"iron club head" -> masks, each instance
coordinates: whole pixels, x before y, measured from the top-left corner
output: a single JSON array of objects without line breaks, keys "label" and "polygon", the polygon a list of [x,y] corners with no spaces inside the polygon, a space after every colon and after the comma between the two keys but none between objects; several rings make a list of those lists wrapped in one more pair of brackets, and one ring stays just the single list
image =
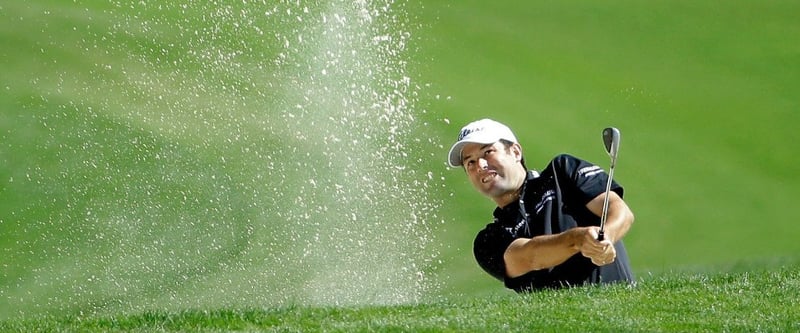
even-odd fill
[{"label": "iron club head", "polygon": [[607,152],[611,158],[612,164],[615,164],[617,158],[620,141],[620,132],[617,128],[609,127],[604,129],[602,133],[604,145]]}]

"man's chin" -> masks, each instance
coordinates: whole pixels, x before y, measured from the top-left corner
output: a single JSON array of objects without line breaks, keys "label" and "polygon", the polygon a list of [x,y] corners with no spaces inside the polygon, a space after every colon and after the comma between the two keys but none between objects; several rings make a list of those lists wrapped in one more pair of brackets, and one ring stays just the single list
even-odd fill
[{"label": "man's chin", "polygon": [[503,190],[504,189],[497,187],[495,184],[491,184],[491,186],[484,187],[481,192],[486,196],[492,198],[494,198],[502,196],[507,192]]}]

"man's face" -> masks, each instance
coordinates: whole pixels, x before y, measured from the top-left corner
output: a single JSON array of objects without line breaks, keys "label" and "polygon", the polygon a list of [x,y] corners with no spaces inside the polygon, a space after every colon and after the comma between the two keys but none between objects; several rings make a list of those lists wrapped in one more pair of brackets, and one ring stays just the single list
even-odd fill
[{"label": "man's face", "polygon": [[473,186],[481,193],[491,198],[497,198],[503,195],[517,190],[520,185],[520,173],[524,173],[524,169],[519,165],[521,157],[521,149],[517,143],[507,148],[503,143],[497,142],[493,144],[480,144],[472,143],[465,145],[462,151],[462,161],[466,172]]}]

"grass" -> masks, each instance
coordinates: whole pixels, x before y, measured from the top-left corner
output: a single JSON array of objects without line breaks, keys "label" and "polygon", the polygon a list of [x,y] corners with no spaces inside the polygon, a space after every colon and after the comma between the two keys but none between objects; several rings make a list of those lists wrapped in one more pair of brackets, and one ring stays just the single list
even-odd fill
[{"label": "grass", "polygon": [[261,309],[213,309],[170,312],[163,311],[99,316],[55,316],[32,319],[7,320],[0,323],[0,330],[22,332],[36,331],[127,332],[165,332],[182,331],[205,332],[251,331],[278,332],[530,332],[747,332],[787,332],[800,330],[800,311],[796,305],[800,295],[800,264],[766,270],[721,274],[703,274],[681,273],[643,277],[637,285],[593,286],[520,295],[511,294],[499,296],[445,301],[416,305],[348,307],[292,307]]}]

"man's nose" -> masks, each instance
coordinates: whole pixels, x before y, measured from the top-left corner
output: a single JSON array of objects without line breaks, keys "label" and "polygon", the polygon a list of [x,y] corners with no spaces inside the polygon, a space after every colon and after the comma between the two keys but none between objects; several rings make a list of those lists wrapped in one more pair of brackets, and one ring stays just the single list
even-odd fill
[{"label": "man's nose", "polygon": [[478,161],[478,165],[480,170],[486,170],[488,167],[488,163],[485,159],[481,158],[479,158]]}]

